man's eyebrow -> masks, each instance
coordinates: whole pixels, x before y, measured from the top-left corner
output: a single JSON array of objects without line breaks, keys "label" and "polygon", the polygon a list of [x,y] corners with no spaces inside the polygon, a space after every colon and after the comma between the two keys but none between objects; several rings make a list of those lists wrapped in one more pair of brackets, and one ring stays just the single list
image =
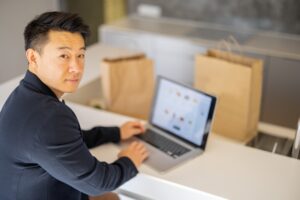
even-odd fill
[{"label": "man's eyebrow", "polygon": [[[59,47],[56,49],[63,50],[65,49],[72,50],[71,48],[66,46],[61,46],[63,47]],[[82,47],[78,50],[86,50],[86,47]]]}]

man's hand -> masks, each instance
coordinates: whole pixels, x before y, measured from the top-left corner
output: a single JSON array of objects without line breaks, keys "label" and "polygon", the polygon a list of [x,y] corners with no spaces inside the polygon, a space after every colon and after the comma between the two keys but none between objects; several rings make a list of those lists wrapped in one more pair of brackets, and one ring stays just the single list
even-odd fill
[{"label": "man's hand", "polygon": [[148,156],[148,152],[144,145],[144,144],[135,141],[130,144],[129,147],[121,151],[118,155],[118,157],[125,157],[123,156],[130,158],[136,167],[139,167],[142,163]]},{"label": "man's hand", "polygon": [[139,134],[143,133],[145,130],[144,131],[144,127],[141,123],[137,121],[130,121],[132,122],[127,122],[121,126],[120,131],[121,136],[121,140],[125,140],[128,139],[133,136]]}]

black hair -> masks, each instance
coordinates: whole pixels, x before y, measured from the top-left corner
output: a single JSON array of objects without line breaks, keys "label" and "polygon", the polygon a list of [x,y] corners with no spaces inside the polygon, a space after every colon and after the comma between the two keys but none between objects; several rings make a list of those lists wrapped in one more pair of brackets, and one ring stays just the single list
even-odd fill
[{"label": "black hair", "polygon": [[38,16],[28,23],[24,31],[25,46],[25,50],[32,48],[40,52],[41,52],[41,47],[48,39],[48,33],[50,30],[59,31],[65,31],[73,33],[80,33],[84,40],[85,43],[90,34],[90,30],[88,26],[83,21],[81,17],[77,14],[62,12],[46,12]]}]

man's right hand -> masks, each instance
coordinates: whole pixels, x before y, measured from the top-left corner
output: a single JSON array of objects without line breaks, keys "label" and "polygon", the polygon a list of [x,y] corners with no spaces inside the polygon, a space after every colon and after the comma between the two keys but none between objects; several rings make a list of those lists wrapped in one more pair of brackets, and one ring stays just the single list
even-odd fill
[{"label": "man's right hand", "polygon": [[131,159],[136,167],[139,167],[142,163],[148,156],[148,152],[144,145],[144,144],[134,141],[136,142],[133,142],[125,149],[119,152],[118,157],[123,157],[125,156]]}]

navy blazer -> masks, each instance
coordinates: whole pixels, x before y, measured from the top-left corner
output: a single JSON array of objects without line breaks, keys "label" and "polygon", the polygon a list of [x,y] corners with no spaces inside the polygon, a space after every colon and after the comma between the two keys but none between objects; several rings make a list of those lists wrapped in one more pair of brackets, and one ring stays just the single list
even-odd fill
[{"label": "navy blazer", "polygon": [[136,175],[138,171],[130,159],[126,157],[122,157],[110,164],[98,161],[87,149],[106,142],[118,142],[120,139],[119,127],[96,127],[88,131],[82,131],[75,115],[72,110],[57,98],[53,92],[32,73],[27,71],[25,77],[9,97],[3,107],[0,113],[0,200],[77,200],[87,198],[87,195],[98,195],[115,189]]}]

